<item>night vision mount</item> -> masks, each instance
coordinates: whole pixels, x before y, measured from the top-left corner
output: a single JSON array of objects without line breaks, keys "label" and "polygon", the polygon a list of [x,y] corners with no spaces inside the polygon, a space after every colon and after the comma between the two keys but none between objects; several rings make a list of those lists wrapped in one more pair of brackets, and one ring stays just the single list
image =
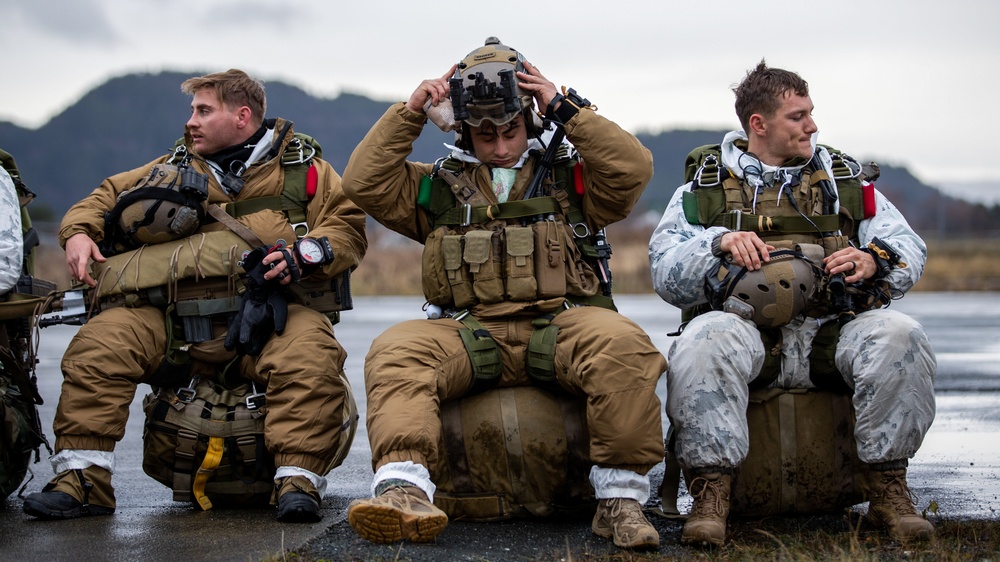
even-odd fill
[{"label": "night vision mount", "polygon": [[513,69],[498,71],[499,84],[489,79],[481,72],[474,73],[471,77],[474,81],[472,85],[465,87],[466,78],[454,77],[449,80],[450,88],[450,96],[456,121],[463,121],[469,119],[468,103],[492,103],[502,98],[503,104],[503,112],[509,114],[519,111],[521,107],[518,97],[514,73]]}]

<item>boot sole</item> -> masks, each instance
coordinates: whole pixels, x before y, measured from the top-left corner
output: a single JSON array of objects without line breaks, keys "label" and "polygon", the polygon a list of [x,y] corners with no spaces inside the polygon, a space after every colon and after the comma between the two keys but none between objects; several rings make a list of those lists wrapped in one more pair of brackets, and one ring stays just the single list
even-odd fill
[{"label": "boot sole", "polygon": [[91,504],[88,509],[84,509],[83,505],[63,510],[54,509],[40,502],[35,501],[29,497],[24,500],[23,508],[23,512],[39,519],[46,520],[60,520],[71,519],[89,516],[105,516],[114,514],[115,509]]},{"label": "boot sole", "polygon": [[905,543],[927,541],[935,534],[934,530],[924,531],[919,531],[909,536],[904,536],[893,530],[891,526],[880,517],[874,514],[866,514],[866,518],[869,524],[877,528],[884,529],[892,539],[900,543]]},{"label": "boot sole", "polygon": [[686,546],[717,547],[722,547],[726,541],[713,538],[701,537],[686,537],[682,535],[680,539],[680,543]]},{"label": "boot sole", "polygon": [[322,516],[316,511],[308,507],[292,507],[278,513],[277,518],[278,522],[295,523],[314,523],[322,520]]},{"label": "boot sole", "polygon": [[323,518],[319,511],[320,506],[318,502],[310,496],[304,493],[293,493],[291,494],[286,494],[279,499],[278,504],[277,521],[281,522],[294,523],[314,523],[319,521]]},{"label": "boot sole", "polygon": [[598,536],[605,539],[612,540],[613,544],[619,548],[635,550],[641,550],[658,549],[660,545],[659,537],[654,538],[631,544],[623,544],[615,539],[613,529],[609,527],[598,527],[592,526],[592,531]]},{"label": "boot sole", "polygon": [[448,519],[445,514],[420,516],[406,513],[389,506],[364,504],[355,504],[348,509],[348,522],[358,535],[369,541],[379,543],[391,543],[406,540],[413,542],[430,542],[447,527]]}]

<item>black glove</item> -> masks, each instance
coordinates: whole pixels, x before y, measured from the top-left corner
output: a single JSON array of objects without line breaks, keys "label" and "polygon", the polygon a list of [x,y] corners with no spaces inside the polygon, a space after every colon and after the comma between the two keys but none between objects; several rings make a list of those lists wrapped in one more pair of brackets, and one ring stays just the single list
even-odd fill
[{"label": "black glove", "polygon": [[252,356],[258,356],[273,334],[281,334],[285,326],[287,315],[287,303],[278,279],[264,281],[264,274],[271,268],[261,262],[269,252],[268,248],[260,247],[247,254],[241,264],[247,273],[246,280],[247,289],[243,296],[239,311],[229,326],[224,346],[228,350],[236,349],[239,353]]}]

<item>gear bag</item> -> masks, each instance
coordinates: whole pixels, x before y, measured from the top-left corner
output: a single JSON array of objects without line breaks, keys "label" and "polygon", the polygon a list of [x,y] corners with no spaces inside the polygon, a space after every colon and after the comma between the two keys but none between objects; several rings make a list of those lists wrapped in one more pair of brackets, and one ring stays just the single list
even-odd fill
[{"label": "gear bag", "polygon": [[[758,517],[785,514],[831,513],[868,500],[866,476],[870,469],[858,459],[854,437],[855,418],[850,395],[821,391],[766,389],[751,392],[747,413],[750,443],[747,457],[733,472],[730,496],[731,516]],[[660,490],[663,512],[676,513],[677,484],[665,478]],[[677,462],[668,443],[666,474]],[[684,479],[690,483],[689,471],[685,471]]]},{"label": "gear bag", "polygon": [[589,459],[589,438],[582,401],[563,393],[551,393],[536,387],[508,387],[491,390],[444,404],[441,411],[442,431],[441,454],[438,462],[432,462],[430,470],[437,487],[433,502],[453,519],[492,521],[531,516],[543,516],[591,509],[596,501],[588,479],[592,464]]},{"label": "gear bag", "polygon": [[[266,412],[265,395],[248,382],[229,390],[209,380],[193,380],[189,387],[177,389],[160,388],[145,397],[143,404],[146,420],[143,436],[143,468],[146,474],[174,490],[174,501],[191,502],[206,510],[216,505],[225,506],[266,505],[271,499],[275,469],[273,454],[266,450],[264,438]],[[358,423],[358,409],[350,387],[345,380],[346,396],[338,450],[326,472],[340,466],[350,450]]]},{"label": "gear bag", "polygon": [[37,459],[39,447],[45,442],[41,434],[36,406],[31,397],[22,393],[18,387],[7,375],[5,371],[0,371],[0,499],[6,498],[20,486],[31,462],[32,451]]},{"label": "gear bag", "polygon": [[192,502],[206,510],[215,505],[266,505],[270,498],[275,470],[273,455],[267,452],[264,443],[264,420],[266,413],[262,395],[248,383],[229,390],[205,380],[198,380],[192,387],[177,389],[160,389],[146,396],[142,404],[146,419],[143,436],[143,469],[146,474],[172,489],[174,501]]}]

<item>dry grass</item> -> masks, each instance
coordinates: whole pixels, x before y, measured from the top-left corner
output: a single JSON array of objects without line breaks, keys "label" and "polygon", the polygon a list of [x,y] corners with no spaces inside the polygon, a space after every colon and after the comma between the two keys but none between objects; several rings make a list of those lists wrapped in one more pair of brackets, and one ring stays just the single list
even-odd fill
[{"label": "dry grass", "polygon": [[[1000,291],[1000,239],[929,242],[929,258],[923,277],[913,290],[920,291]],[[387,295],[421,295],[421,245],[379,227],[369,229],[369,253],[352,277],[352,290],[356,296]],[[649,228],[614,225],[608,229],[613,250],[612,263],[614,293],[619,294],[649,294],[653,292],[649,274],[648,251]],[[44,245],[37,250],[36,269],[39,277],[56,282],[61,290],[69,287],[69,278],[62,250],[56,246]]]}]

